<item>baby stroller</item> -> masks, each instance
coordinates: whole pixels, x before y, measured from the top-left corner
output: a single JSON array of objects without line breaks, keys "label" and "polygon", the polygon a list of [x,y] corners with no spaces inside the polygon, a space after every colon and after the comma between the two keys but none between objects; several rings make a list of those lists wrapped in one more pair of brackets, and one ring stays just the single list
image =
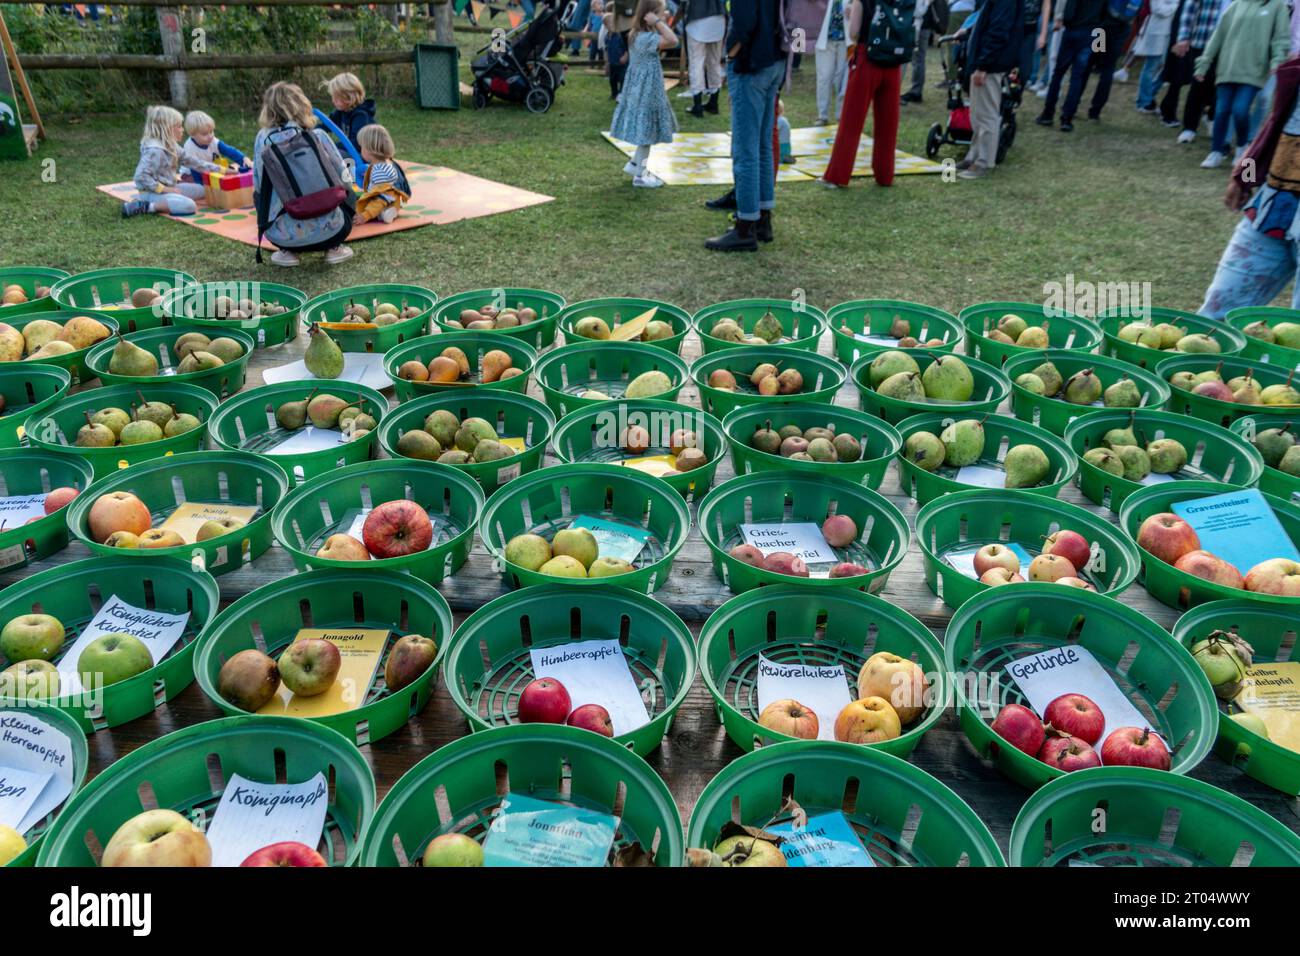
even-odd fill
[{"label": "baby stroller", "polygon": [[[941,37],[938,41],[948,97],[948,122],[946,127],[941,123],[934,123],[929,130],[926,143],[926,156],[933,160],[944,145],[970,146],[972,136],[970,110],[965,100],[962,76],[966,48],[963,36],[954,34]],[[1013,69],[1002,77],[1001,124],[996,160],[1000,164],[1013,144],[1016,132],[1016,113],[1021,97],[1021,88],[1017,70]]]},{"label": "baby stroller", "polygon": [[485,108],[493,97],[512,102],[522,102],[530,112],[540,114],[549,111],[559,86],[564,84],[564,64],[549,61],[547,57],[558,48],[562,34],[562,27],[556,12],[548,2],[538,3],[533,19],[501,35],[494,36],[492,41],[480,50],[471,67],[474,79],[472,103],[475,109]]}]

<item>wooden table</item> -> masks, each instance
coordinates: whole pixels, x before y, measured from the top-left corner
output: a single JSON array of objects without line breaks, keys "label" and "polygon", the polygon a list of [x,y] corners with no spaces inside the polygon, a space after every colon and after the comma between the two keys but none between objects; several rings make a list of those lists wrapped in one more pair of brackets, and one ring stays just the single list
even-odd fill
[{"label": "wooden table", "polygon": [[[989,827],[1000,846],[1006,851],[1012,821],[1029,793],[980,758],[958,728],[955,713],[949,712],[923,738],[910,760],[955,790]],[[718,770],[742,753],[725,735],[704,682],[697,678],[661,748],[648,759],[672,790],[685,824],[701,790]],[[405,771],[433,750],[469,731],[441,681],[427,708],[400,731],[362,749],[374,771],[380,800]],[[221,713],[194,684],[149,716],[90,737],[90,777],[147,741],[192,724],[220,717]],[[682,617],[695,635],[713,610],[732,596],[713,572],[709,550],[695,531],[675,560],[670,581],[655,597]],[[941,639],[952,612],[934,596],[925,583],[921,553],[914,544],[881,595],[916,616]],[[1300,801],[1259,784],[1211,754],[1191,775],[1251,801],[1300,834]],[[481,543],[477,543],[466,565],[440,588],[456,615],[456,621],[507,590]],[[259,586],[295,572],[289,557],[276,547],[241,570],[219,577],[223,606]],[[263,384],[262,371],[301,358],[307,340],[304,334],[295,342],[253,354],[246,387]],[[1177,612],[1151,599],[1140,585],[1133,584],[1121,599],[1168,629],[1176,621]],[[0,576],[1,587],[24,575],[89,555],[88,550],[75,539],[65,551],[18,574]],[[903,494],[893,468],[880,489],[914,522],[917,505]],[[1072,486],[1061,493],[1063,499],[1100,512]],[[685,341],[682,356],[689,361],[699,356],[699,342],[692,332]],[[856,407],[855,387],[848,383],[837,398],[837,404]],[[698,390],[688,383],[679,400],[698,408]],[[715,483],[734,475],[729,457],[719,465]],[[831,355],[829,334],[820,351]],[[530,384],[530,394],[542,397],[535,383]]]}]

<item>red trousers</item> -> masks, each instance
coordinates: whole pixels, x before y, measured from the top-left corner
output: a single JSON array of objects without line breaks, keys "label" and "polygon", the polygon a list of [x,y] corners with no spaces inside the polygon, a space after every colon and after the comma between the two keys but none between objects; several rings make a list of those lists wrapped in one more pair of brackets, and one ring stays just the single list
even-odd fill
[{"label": "red trousers", "polygon": [[875,180],[880,186],[890,186],[893,181],[900,103],[901,66],[881,66],[868,61],[863,45],[858,45],[850,65],[840,119],[830,162],[823,178],[829,182],[844,186],[849,184],[868,110],[874,109],[872,167]]}]

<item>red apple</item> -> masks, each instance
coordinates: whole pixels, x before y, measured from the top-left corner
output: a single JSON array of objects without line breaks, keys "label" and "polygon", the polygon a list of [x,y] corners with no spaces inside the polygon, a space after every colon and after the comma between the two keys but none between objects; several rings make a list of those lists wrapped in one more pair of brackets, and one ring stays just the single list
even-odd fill
[{"label": "red apple", "polygon": [[1003,568],[1014,574],[1020,570],[1020,561],[1016,554],[1009,548],[1004,545],[996,543],[992,543],[979,548],[974,557],[974,569],[977,577],[982,577],[990,570],[996,568]]},{"label": "red apple", "polygon": [[1092,746],[1085,741],[1073,736],[1054,736],[1047,738],[1038,754],[1038,759],[1057,769],[1068,772],[1100,766],[1102,761]]},{"label": "red apple", "polygon": [[1233,588],[1240,589],[1245,586],[1245,580],[1235,567],[1222,559],[1206,551],[1198,549],[1187,553],[1178,558],[1174,565],[1178,569],[1210,582]]},{"label": "red apple", "polygon": [[1087,539],[1077,532],[1068,530],[1060,530],[1046,537],[1043,549],[1043,553],[1058,555],[1065,558],[1077,569],[1084,569],[1091,560],[1091,546]]},{"label": "red apple", "polygon": [[77,489],[69,487],[61,487],[53,490],[46,495],[43,504],[45,514],[49,515],[62,508],[74,499],[79,493]]},{"label": "red apple", "polygon": [[850,562],[840,562],[833,566],[828,575],[832,578],[839,578],[859,576],[870,573],[868,569],[856,563]]},{"label": "red apple", "polygon": [[1160,513],[1147,518],[1140,527],[1137,538],[1137,544],[1154,557],[1173,565],[1183,555],[1200,548],[1199,537],[1187,522],[1173,513]]},{"label": "red apple", "polygon": [[1234,393],[1225,383],[1211,380],[1199,383],[1191,390],[1195,394],[1225,402],[1235,402]]},{"label": "red apple", "polygon": [[102,543],[116,531],[127,531],[139,535],[150,529],[152,522],[149,510],[139,498],[129,492],[119,491],[100,495],[93,504],[88,515],[89,530],[93,539]]},{"label": "red apple", "polygon": [[1037,556],[1032,560],[1028,572],[1029,580],[1036,582],[1054,582],[1066,577],[1077,577],[1077,571],[1074,565],[1062,556],[1055,554],[1044,553]]},{"label": "red apple", "polygon": [[539,678],[530,682],[521,693],[518,705],[518,720],[523,723],[548,723],[563,724],[571,711],[571,698],[563,684],[552,678]]},{"label": "red apple", "polygon": [[1105,726],[1105,718],[1096,704],[1085,695],[1072,693],[1059,696],[1048,705],[1044,713],[1044,719],[1054,730],[1080,739],[1090,745],[1094,744],[1100,739]]},{"label": "red apple", "polygon": [[574,709],[565,722],[569,725],[595,732],[607,737],[614,737],[614,732],[611,717],[605,708],[597,704],[585,704]]},{"label": "red apple", "polygon": [[787,552],[772,552],[765,556],[763,566],[765,570],[789,576],[808,577],[809,573],[806,565],[801,557]]},{"label": "red apple", "polygon": [[1300,563],[1284,558],[1274,558],[1261,562],[1250,569],[1244,581],[1245,588],[1251,592],[1294,597],[1300,597]]},{"label": "red apple", "polygon": [[731,557],[751,566],[761,568],[764,564],[764,557],[762,551],[750,544],[738,544],[728,552]]},{"label": "red apple", "polygon": [[1018,704],[1006,704],[999,712],[992,724],[992,729],[1014,747],[1031,756],[1036,756],[1044,744],[1045,732],[1041,719],[1028,707]]},{"label": "red apple", "polygon": [[1160,770],[1169,770],[1171,766],[1171,755],[1164,741],[1148,728],[1122,727],[1107,736],[1101,748],[1101,758],[1108,767],[1117,765],[1147,767]]},{"label": "red apple", "polygon": [[314,849],[296,841],[283,841],[266,846],[249,855],[239,867],[324,867],[329,866],[324,858]]},{"label": "red apple", "polygon": [[802,739],[817,739],[819,732],[819,718],[811,709],[793,699],[783,699],[771,703],[764,708],[757,721],[761,726],[778,733]]},{"label": "red apple", "polygon": [[370,554],[377,558],[398,557],[426,550],[432,541],[433,533],[432,525],[425,510],[415,502],[403,499],[383,503],[374,508],[367,516],[362,529],[363,542]]},{"label": "red apple", "polygon": [[1002,567],[994,567],[985,572],[979,579],[980,583],[992,586],[998,586],[1016,583],[1024,583],[1025,579],[1019,574]]},{"label": "red apple", "polygon": [[1056,580],[1054,583],[1065,585],[1085,590],[1093,591],[1097,590],[1089,582],[1077,577],[1064,577]]}]

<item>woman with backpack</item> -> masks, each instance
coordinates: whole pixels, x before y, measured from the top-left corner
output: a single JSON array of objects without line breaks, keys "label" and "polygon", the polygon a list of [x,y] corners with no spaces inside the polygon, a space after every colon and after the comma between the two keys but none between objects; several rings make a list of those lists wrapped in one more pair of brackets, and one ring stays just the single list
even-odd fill
[{"label": "woman with backpack", "polygon": [[329,136],[317,127],[312,105],[298,85],[279,81],[265,91],[259,121],[261,127],[254,143],[254,194],[259,236],[257,262],[262,262],[261,241],[263,234],[278,249],[271,257],[272,263],[284,267],[298,266],[303,252],[324,252],[326,264],[335,265],[350,259],[354,252],[343,243],[352,230],[354,194],[343,182],[344,162]]}]

